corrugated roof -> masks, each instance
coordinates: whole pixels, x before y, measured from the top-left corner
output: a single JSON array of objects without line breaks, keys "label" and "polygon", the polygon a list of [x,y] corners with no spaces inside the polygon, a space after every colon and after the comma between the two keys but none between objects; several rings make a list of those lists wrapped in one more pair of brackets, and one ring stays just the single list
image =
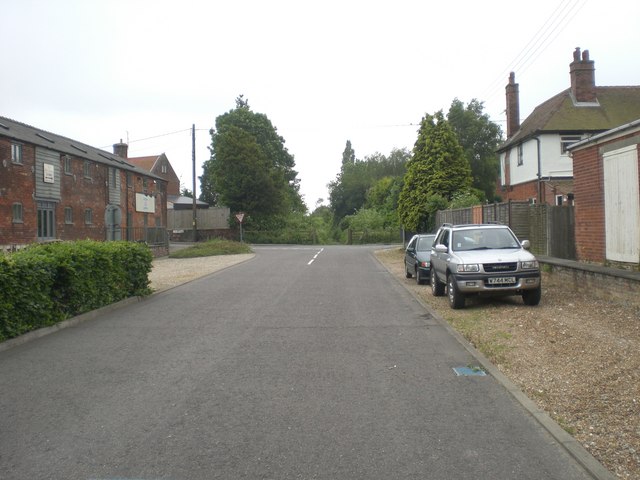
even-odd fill
[{"label": "corrugated roof", "polygon": [[47,148],[63,154],[67,154],[102,164],[145,175],[152,178],[165,181],[164,179],[128,162],[124,159],[110,152],[99,149],[75,140],[56,134],[4,117],[0,116],[0,136],[6,137],[21,142]]},{"label": "corrugated roof", "polygon": [[551,98],[538,106],[521,125],[520,129],[510,138],[499,147],[499,152],[534,135],[545,132],[570,132],[581,133],[605,131],[634,120],[640,117],[640,86],[631,86],[609,87],[596,87],[597,104],[575,104],[568,89]]}]

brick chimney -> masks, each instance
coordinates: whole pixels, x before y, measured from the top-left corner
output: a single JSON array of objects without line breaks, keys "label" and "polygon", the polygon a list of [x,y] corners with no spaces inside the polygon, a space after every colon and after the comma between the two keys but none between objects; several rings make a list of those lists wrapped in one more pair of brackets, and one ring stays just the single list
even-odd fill
[{"label": "brick chimney", "polygon": [[597,102],[596,95],[595,74],[594,61],[589,60],[589,51],[585,50],[581,55],[580,48],[576,48],[573,54],[574,59],[570,66],[571,88],[571,93],[575,102]]},{"label": "brick chimney", "polygon": [[519,99],[519,85],[515,81],[515,73],[511,71],[509,78],[509,84],[505,87],[506,95],[506,106],[507,128],[507,138],[509,138],[519,130],[520,126]]},{"label": "brick chimney", "polygon": [[114,154],[124,159],[128,159],[128,144],[122,142],[122,139],[120,139],[120,142],[113,145],[113,150]]}]

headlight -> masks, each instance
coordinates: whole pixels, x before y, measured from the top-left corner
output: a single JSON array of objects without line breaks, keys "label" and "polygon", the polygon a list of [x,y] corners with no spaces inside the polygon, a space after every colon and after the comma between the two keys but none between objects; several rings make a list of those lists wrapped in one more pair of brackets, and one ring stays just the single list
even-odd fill
[{"label": "headlight", "polygon": [[457,272],[460,273],[479,272],[479,265],[477,264],[462,264],[457,266]]},{"label": "headlight", "polygon": [[523,261],[521,264],[522,269],[537,269],[539,268],[539,264],[537,260],[534,260],[530,261]]}]

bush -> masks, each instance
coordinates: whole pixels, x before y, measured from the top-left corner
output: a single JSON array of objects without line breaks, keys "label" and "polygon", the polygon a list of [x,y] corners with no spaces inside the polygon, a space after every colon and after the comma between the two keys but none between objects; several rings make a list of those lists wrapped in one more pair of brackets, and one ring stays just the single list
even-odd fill
[{"label": "bush", "polygon": [[143,296],[150,293],[148,274],[151,269],[152,255],[148,247],[142,243],[81,241],[32,245],[26,249],[0,259],[0,281],[3,286],[0,296],[0,341],[13,337],[34,329],[54,324],[62,320],[115,302],[131,296]]}]

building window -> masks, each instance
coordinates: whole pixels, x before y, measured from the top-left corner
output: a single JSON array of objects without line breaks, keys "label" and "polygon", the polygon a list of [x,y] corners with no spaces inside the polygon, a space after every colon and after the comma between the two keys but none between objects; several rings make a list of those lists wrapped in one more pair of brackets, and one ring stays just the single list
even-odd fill
[{"label": "building window", "polygon": [[83,173],[85,178],[91,178],[91,163],[90,161],[86,161],[84,162]]},{"label": "building window", "polygon": [[148,188],[148,179],[145,177],[143,177],[143,188],[146,189]]},{"label": "building window", "polygon": [[562,195],[556,195],[555,198],[555,202],[556,206],[562,206],[564,202],[564,196]]},{"label": "building window", "polygon": [[68,155],[64,155],[63,158],[63,165],[64,173],[69,175],[72,174],[71,159]]},{"label": "building window", "polygon": [[13,163],[19,164],[23,164],[23,146],[20,144],[12,143],[11,146],[11,159]]},{"label": "building window", "polygon": [[517,154],[518,158],[517,163],[518,166],[522,166],[523,164],[523,144],[519,144],[517,148]]},{"label": "building window", "polygon": [[110,166],[109,172],[110,176],[109,174],[110,187],[115,188],[117,185],[117,181],[118,169],[111,167]]},{"label": "building window", "polygon": [[581,140],[581,136],[562,136],[561,139],[561,154],[567,156],[568,152],[567,148],[571,145]]},{"label": "building window", "polygon": [[65,224],[73,224],[73,212],[72,207],[65,207],[64,211],[65,219]]},{"label": "building window", "polygon": [[167,166],[168,165],[163,163],[161,167],[161,172],[164,174],[166,174],[168,170]]},{"label": "building window", "polygon": [[23,207],[21,203],[14,203],[12,207],[13,217],[13,223],[23,223]]},{"label": "building window", "polygon": [[37,210],[38,232],[38,240],[44,240],[55,238],[55,203],[51,202],[42,201],[38,203]]},{"label": "building window", "polygon": [[84,216],[85,224],[87,224],[88,225],[93,223],[92,218],[92,209],[85,209]]}]

